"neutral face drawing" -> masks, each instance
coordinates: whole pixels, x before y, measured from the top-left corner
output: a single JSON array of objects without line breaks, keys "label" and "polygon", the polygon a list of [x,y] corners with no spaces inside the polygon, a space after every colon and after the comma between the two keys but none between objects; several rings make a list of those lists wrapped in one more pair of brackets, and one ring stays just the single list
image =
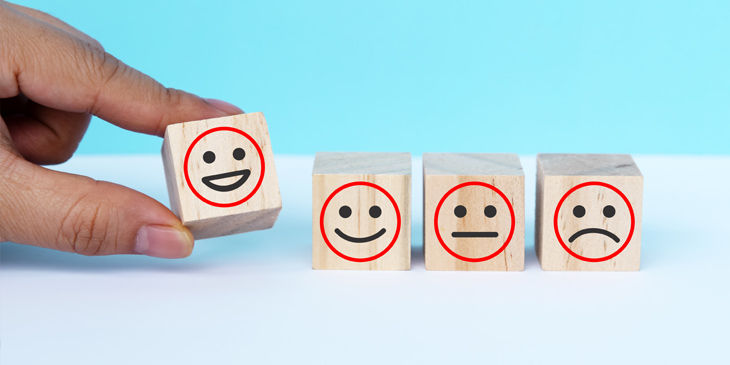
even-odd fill
[{"label": "neutral face drawing", "polygon": [[443,248],[453,256],[462,260],[476,262],[491,259],[503,251],[513,234],[515,222],[514,211],[509,201],[500,190],[489,184],[478,182],[472,182],[459,185],[443,196],[435,213],[435,227],[437,236]]}]

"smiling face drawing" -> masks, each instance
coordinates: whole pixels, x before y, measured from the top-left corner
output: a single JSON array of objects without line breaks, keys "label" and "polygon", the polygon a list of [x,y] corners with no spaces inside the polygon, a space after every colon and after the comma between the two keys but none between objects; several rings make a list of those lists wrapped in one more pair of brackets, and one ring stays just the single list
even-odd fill
[{"label": "smiling face drawing", "polygon": [[218,207],[231,207],[239,205],[251,198],[258,190],[262,182],[265,172],[265,165],[261,148],[250,135],[238,129],[230,127],[217,127],[202,133],[193,141],[187,151],[184,162],[185,179],[192,192],[201,200],[210,205]]},{"label": "smiling face drawing", "polygon": [[329,195],[320,212],[320,231],[325,242],[332,251],[343,259],[355,262],[365,262],[374,260],[386,254],[394,245],[399,235],[401,226],[401,217],[399,208],[391,194],[381,187],[369,182],[359,181],[342,185]]},{"label": "smiling face drawing", "polygon": [[617,188],[609,184],[601,182],[588,182],[577,185],[564,194],[557,206],[554,217],[554,230],[560,244],[572,256],[584,261],[593,262],[606,261],[616,256],[625,249],[632,238],[635,224],[634,211],[627,197]]},{"label": "smiling face drawing", "polygon": [[512,239],[515,227],[515,214],[511,203],[504,193],[491,184],[475,181],[460,184],[451,189],[442,197],[435,210],[434,225],[437,238],[443,248],[451,255],[461,260],[471,262],[480,262],[489,260],[502,253]]}]

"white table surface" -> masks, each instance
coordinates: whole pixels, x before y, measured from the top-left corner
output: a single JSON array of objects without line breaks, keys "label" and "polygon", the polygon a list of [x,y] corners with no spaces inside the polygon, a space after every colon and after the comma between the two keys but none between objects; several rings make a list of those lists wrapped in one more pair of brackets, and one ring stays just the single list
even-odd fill
[{"label": "white table surface", "polygon": [[[273,230],[200,241],[190,259],[166,260],[135,256],[87,257],[9,243],[0,245],[0,361],[4,364],[109,364],[354,363],[549,363],[568,364],[603,363],[716,363],[727,361],[730,324],[730,157],[635,156],[645,180],[641,271],[626,273],[542,272],[534,252],[535,156],[521,158],[526,174],[526,260],[524,272],[425,272],[422,255],[422,209],[420,159],[413,160],[413,260],[411,272],[319,271],[311,270],[311,157],[276,156],[284,208]],[[81,156],[57,168],[127,185],[167,203],[167,198],[160,156]]]}]

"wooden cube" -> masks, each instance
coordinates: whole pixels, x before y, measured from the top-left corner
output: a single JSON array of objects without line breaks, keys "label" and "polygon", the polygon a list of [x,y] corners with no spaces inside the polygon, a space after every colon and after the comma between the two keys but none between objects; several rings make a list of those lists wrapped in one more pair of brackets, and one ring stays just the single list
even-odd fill
[{"label": "wooden cube", "polygon": [[487,154],[425,153],[423,157],[424,209],[424,244],[425,266],[427,270],[497,271],[520,271],[524,269],[524,174],[518,156],[514,154]]},{"label": "wooden cube", "polygon": [[191,231],[196,239],[201,239],[272,228],[281,209],[281,198],[266,121],[262,113],[251,113],[226,117],[169,125],[166,129],[162,150],[163,161],[172,210]]},{"label": "wooden cube", "polygon": [[411,253],[411,158],[409,153],[320,153],[316,154],[313,171],[312,186],[313,269],[392,270],[409,270]]},{"label": "wooden cube", "polygon": [[640,266],[641,226],[643,186],[643,176],[630,155],[586,154],[538,154],[537,159],[536,252],[543,270],[582,271],[638,271]]}]

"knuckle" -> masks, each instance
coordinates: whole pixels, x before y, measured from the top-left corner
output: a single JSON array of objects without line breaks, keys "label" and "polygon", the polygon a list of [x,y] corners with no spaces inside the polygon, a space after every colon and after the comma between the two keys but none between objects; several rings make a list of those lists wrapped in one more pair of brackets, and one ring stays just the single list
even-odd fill
[{"label": "knuckle", "polygon": [[81,74],[86,76],[88,83],[94,87],[89,88],[89,92],[94,94],[89,96],[92,101],[90,108],[86,112],[95,115],[98,111],[100,95],[111,81],[121,76],[126,72],[128,67],[117,59],[100,48],[94,47],[87,43],[78,41],[81,46],[77,48],[77,54],[76,56],[79,60],[78,64],[82,67]]},{"label": "knuckle", "polygon": [[70,247],[73,252],[84,255],[93,256],[108,253],[109,248],[116,247],[116,239],[113,215],[115,214],[110,202],[103,200],[95,200],[91,201],[84,197],[73,204],[64,218],[60,235],[65,247]]}]

